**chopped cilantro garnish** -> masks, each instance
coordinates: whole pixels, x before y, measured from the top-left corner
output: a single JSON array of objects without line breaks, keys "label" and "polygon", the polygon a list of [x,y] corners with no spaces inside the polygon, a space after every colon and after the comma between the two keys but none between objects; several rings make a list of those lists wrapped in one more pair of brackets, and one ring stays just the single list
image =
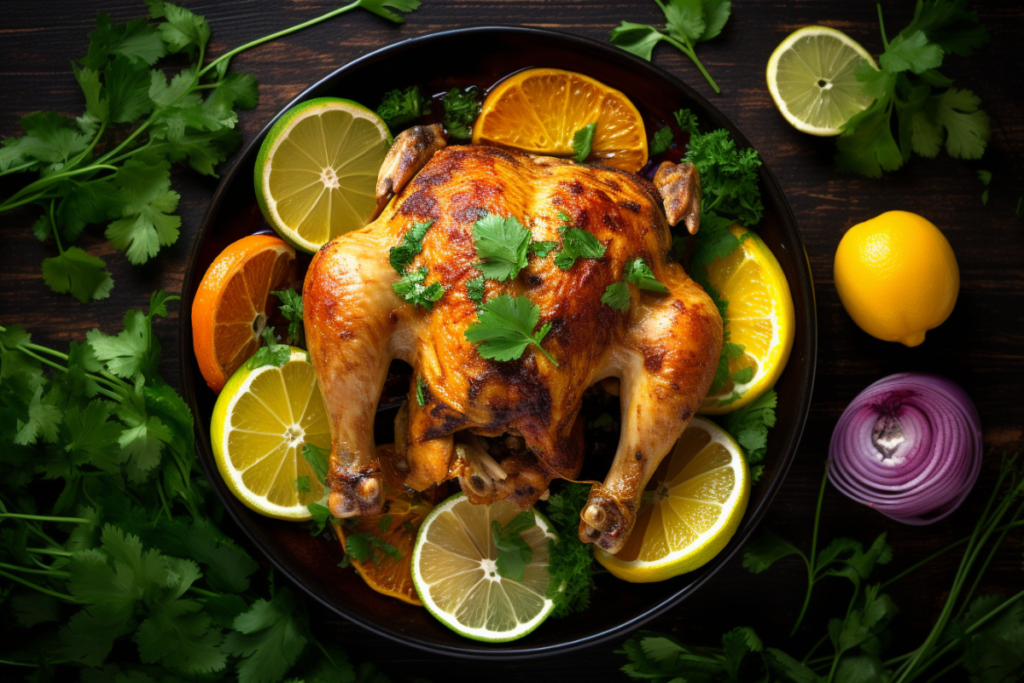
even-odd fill
[{"label": "chopped cilantro garnish", "polygon": [[426,386],[425,380],[423,379],[422,375],[417,375],[416,384],[416,396],[417,404],[421,407],[425,405],[425,399],[424,390]]},{"label": "chopped cilantro garnish", "polygon": [[625,280],[635,285],[640,289],[660,293],[667,293],[668,289],[656,279],[651,269],[642,258],[637,258],[627,264],[624,273]]},{"label": "chopped cilantro garnish", "polygon": [[404,89],[395,89],[385,93],[380,104],[377,108],[377,112],[392,129],[409,123],[426,115],[430,115],[430,101],[423,93],[419,86],[411,86]]},{"label": "chopped cilantro garnish", "polygon": [[444,112],[443,123],[445,128],[452,137],[462,140],[469,140],[472,136],[472,126],[481,111],[481,91],[473,85],[465,89],[459,88],[454,88],[445,95],[443,100]]},{"label": "chopped cilantro garnish", "polygon": [[406,302],[424,307],[427,311],[432,311],[433,304],[441,298],[446,291],[440,282],[435,282],[428,286],[422,285],[429,272],[425,266],[414,271],[405,273],[400,280],[392,285],[394,291]]},{"label": "chopped cilantro garnish", "polygon": [[653,156],[664,152],[670,148],[673,141],[673,134],[670,126],[665,126],[656,131],[649,144],[649,154]]},{"label": "chopped cilantro garnish", "polygon": [[569,270],[575,263],[578,258],[587,258],[594,259],[603,257],[606,250],[605,246],[592,234],[585,230],[577,228],[566,228],[562,234],[562,247],[556,254],[554,258],[555,265],[564,271]]},{"label": "chopped cilantro garnish", "polygon": [[574,133],[572,145],[574,152],[573,158],[578,162],[584,162],[591,152],[591,148],[596,129],[597,124],[592,122]]},{"label": "chopped cilantro garnish", "polygon": [[482,275],[471,279],[466,282],[467,296],[472,300],[478,303],[482,303],[485,291],[485,277]]},{"label": "chopped cilantro garnish", "polygon": [[398,246],[390,248],[389,255],[389,260],[392,267],[401,275],[414,259],[422,251],[422,241],[427,231],[432,226],[433,220],[422,223],[416,223],[409,227],[403,236],[402,242]]},{"label": "chopped cilantro garnish", "polygon": [[525,567],[533,560],[533,551],[522,537],[521,533],[536,526],[536,517],[534,511],[521,512],[507,524],[503,526],[498,520],[492,521],[492,535],[498,554],[496,561],[496,571],[502,577],[519,582],[523,582],[525,578]]},{"label": "chopped cilantro garnish", "polygon": [[628,285],[623,281],[619,281],[607,286],[601,300],[605,304],[615,310],[623,311],[628,309],[631,301],[631,294]]},{"label": "chopped cilantro garnish", "polygon": [[544,258],[554,249],[559,245],[555,242],[551,241],[532,241],[529,246],[529,252],[535,254],[540,258]]}]

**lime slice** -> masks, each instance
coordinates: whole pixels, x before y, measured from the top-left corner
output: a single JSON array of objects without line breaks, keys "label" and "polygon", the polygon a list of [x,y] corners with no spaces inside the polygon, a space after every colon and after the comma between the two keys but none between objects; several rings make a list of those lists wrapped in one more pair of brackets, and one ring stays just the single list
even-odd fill
[{"label": "lime slice", "polygon": [[311,253],[335,237],[363,227],[372,215],[376,206],[375,189],[378,173],[392,139],[386,123],[374,112],[353,101],[336,98],[318,98],[300,104],[286,112],[271,129],[261,147],[255,169],[255,187],[257,199],[265,217],[283,239],[296,248]]},{"label": "lime slice", "polygon": [[823,26],[807,26],[789,35],[773,52],[767,66],[767,84],[776,106],[789,123],[800,131],[819,136],[834,136],[841,133],[841,125],[873,103],[873,98],[864,94],[855,76],[855,68],[863,60],[878,68],[870,54],[858,43],[839,30]]},{"label": "lime slice", "polygon": [[667,456],[647,486],[634,528],[624,547],[615,556],[595,547],[595,559],[617,578],[632,582],[651,582],[660,581],[692,571],[706,564],[724,548],[737,529],[747,507],[750,491],[750,479],[747,465],[739,446],[727,432],[708,420],[696,417],[691,422],[671,453]]},{"label": "lime slice", "polygon": [[[210,433],[215,460],[228,488],[248,507],[266,516],[298,521],[311,519],[306,505],[320,501],[325,489],[302,455],[303,444],[309,443],[329,451],[331,442],[327,413],[306,351],[293,347],[290,360],[281,367],[269,365],[251,369],[247,362],[228,380],[214,407]],[[309,479],[300,487],[296,482],[301,476]]]},{"label": "lime slice", "polygon": [[444,501],[429,514],[422,524],[413,553],[412,564],[413,580],[420,599],[432,615],[458,634],[471,639],[490,642],[503,642],[518,639],[528,634],[547,618],[555,606],[547,596],[548,580],[548,542],[557,538],[546,519],[535,511],[537,526],[522,532],[521,536],[533,551],[533,560],[526,566],[523,583],[500,576],[496,570],[497,551],[492,536],[492,521],[496,520],[504,526],[521,512],[519,507],[507,500],[488,505],[474,505],[461,493]]}]

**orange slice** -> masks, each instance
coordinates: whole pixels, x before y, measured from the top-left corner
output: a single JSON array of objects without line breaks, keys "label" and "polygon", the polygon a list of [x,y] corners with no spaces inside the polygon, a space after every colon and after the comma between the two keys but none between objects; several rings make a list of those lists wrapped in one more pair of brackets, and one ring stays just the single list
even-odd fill
[{"label": "orange slice", "polygon": [[[402,556],[397,560],[390,554],[377,550],[372,552],[371,557],[361,561],[352,559],[352,564],[370,588],[380,593],[417,606],[423,606],[415,590],[411,569],[412,556],[417,533],[424,519],[434,507],[433,501],[438,500],[430,491],[422,494],[407,491],[400,494],[389,491],[384,514],[354,518],[342,524],[332,525],[344,548],[348,553],[347,538],[354,533],[370,534],[395,548]],[[378,446],[379,450],[393,446]]]},{"label": "orange slice", "polygon": [[552,68],[538,68],[517,73],[498,84],[487,97],[474,127],[472,143],[507,147],[531,153],[566,157],[574,155],[572,142],[575,133],[592,122],[597,124],[588,161],[596,161],[632,172],[639,171],[647,161],[648,153],[646,132],[640,113],[623,93],[583,74]]},{"label": "orange slice", "polygon": [[294,249],[276,236],[252,235],[231,243],[210,265],[197,291],[191,310],[195,354],[202,374],[210,388],[219,392],[234,372],[258,349],[260,337],[272,311],[271,292],[291,288],[298,282]]}]

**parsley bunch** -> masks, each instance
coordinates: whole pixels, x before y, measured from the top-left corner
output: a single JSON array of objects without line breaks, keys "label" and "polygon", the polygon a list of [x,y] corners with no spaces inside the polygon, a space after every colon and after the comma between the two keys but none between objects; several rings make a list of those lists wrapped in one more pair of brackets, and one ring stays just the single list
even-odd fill
[{"label": "parsley bunch", "polygon": [[[967,0],[919,0],[912,22],[890,42],[886,36],[880,3],[877,10],[885,52],[879,57],[880,71],[863,59],[854,72],[863,92],[876,99],[869,107],[846,122],[837,143],[836,167],[872,178],[881,177],[883,171],[894,171],[908,161],[913,152],[930,159],[936,157],[944,143],[947,153],[954,158],[979,159],[984,153],[989,137],[989,116],[979,108],[980,99],[969,90],[950,87],[954,81],[937,71],[948,55],[968,56],[990,39],[975,12],[967,10]],[[897,137],[893,133],[892,116],[897,116]]]},{"label": "parsley bunch", "polygon": [[731,2],[727,0],[655,0],[665,17],[666,23],[664,32],[652,26],[623,21],[611,33],[611,43],[646,60],[651,62],[652,51],[659,42],[664,41],[677,48],[691,59],[716,93],[721,91],[695,53],[696,44],[715,38],[720,34],[731,14]]},{"label": "parsley bunch", "polygon": [[602,571],[594,567],[591,545],[585,544],[579,539],[578,532],[581,512],[589,497],[590,485],[569,482],[560,492],[551,495],[546,503],[545,514],[552,523],[559,537],[557,541],[549,541],[549,573],[550,577],[548,596],[555,604],[554,617],[562,617],[587,609],[590,604],[591,594],[595,588],[594,576]]},{"label": "parsley bunch", "polygon": [[16,324],[0,328],[0,486],[0,611],[3,615],[0,661],[42,680],[67,680],[76,675],[66,669],[80,668],[83,682],[193,680],[268,683],[290,676],[317,680],[385,680],[368,663],[357,669],[339,649],[322,647],[313,637],[305,607],[287,587],[275,588],[273,574],[259,572],[259,565],[218,526],[225,513],[195,459],[193,417],[182,399],[159,375],[160,348],[153,331],[154,320],[168,315],[167,304],[177,299],[159,291],[152,296],[148,311],[129,310],[118,335],[91,330],[83,343],[72,342],[66,353],[34,343],[28,333]]},{"label": "parsley bunch", "polygon": [[[257,80],[250,74],[228,73],[231,58],[246,50],[361,6],[393,22],[405,21],[399,13],[417,9],[420,0],[359,0],[307,22],[238,47],[205,64],[211,30],[204,17],[164,0],[146,0],[150,17],[115,25],[106,14],[99,15],[86,55],[72,66],[85,102],[85,113],[73,119],[54,112],[35,112],[21,119],[24,136],[5,139],[0,147],[0,177],[12,174],[36,175],[0,204],[0,213],[29,204],[42,211],[31,230],[43,242],[52,237],[58,254],[42,261],[43,280],[54,292],[69,293],[83,303],[109,296],[113,281],[104,261],[73,245],[87,225],[106,223],[105,237],[135,265],[141,265],[178,240],[181,219],[175,214],[180,196],[170,188],[171,164],[186,163],[201,174],[217,177],[215,168],[237,149],[242,139],[236,128],[238,109],[252,109],[258,101]],[[170,77],[154,65],[167,55],[185,54],[190,64]]]},{"label": "parsley bunch", "polygon": [[[822,480],[809,555],[767,529],[745,547],[743,566],[757,575],[786,557],[796,556],[805,564],[808,580],[806,598],[791,636],[797,632],[809,605],[813,587],[822,580],[839,577],[850,581],[853,595],[847,604],[835,605],[836,618],[830,619],[814,646],[800,659],[777,647],[768,647],[750,627],[738,627],[721,636],[721,649],[688,646],[667,635],[643,634],[625,642],[622,653],[631,660],[622,670],[632,678],[664,683],[683,680],[715,683],[733,681],[787,681],[795,683],[907,683],[913,680],[937,680],[960,666],[967,670],[958,680],[1005,682],[1021,680],[1024,670],[1024,590],[1010,597],[975,595],[987,567],[1004,544],[1008,531],[1024,525],[1024,479],[1015,468],[1017,456],[1003,456],[1000,475],[972,535],[947,547],[886,581],[869,583],[878,567],[889,563],[894,555],[883,532],[867,548],[854,539],[837,538],[818,551],[818,528],[828,471]],[[892,642],[890,624],[899,611],[884,589],[944,554],[966,544],[956,575],[935,624],[919,647],[891,658],[884,654]],[[819,649],[830,644],[832,653],[818,655]]]}]

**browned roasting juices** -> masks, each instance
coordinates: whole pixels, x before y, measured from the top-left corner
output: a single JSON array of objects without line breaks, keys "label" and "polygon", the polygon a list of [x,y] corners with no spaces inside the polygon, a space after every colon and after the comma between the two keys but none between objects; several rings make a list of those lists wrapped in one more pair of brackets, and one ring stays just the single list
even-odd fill
[{"label": "browned roasting juices", "polygon": [[[399,134],[381,170],[377,197],[388,206],[370,226],[328,242],[312,260],[304,285],[305,319],[309,349],[331,421],[332,448],[328,478],[331,512],[339,518],[380,513],[386,484],[422,491],[455,477],[473,502],[488,503],[507,498],[526,509],[535,503],[555,478],[577,478],[583,465],[585,444],[581,407],[586,388],[608,378],[620,380],[622,434],[604,482],[593,487],[579,527],[581,539],[616,553],[628,538],[645,484],[696,412],[712,381],[722,345],[722,324],[715,304],[673,258],[667,206],[672,219],[695,231],[699,220],[699,180],[692,166],[666,163],[656,177],[659,188],[639,175],[612,168],[482,146],[445,146],[438,126],[420,126]],[[485,302],[503,293],[527,299],[541,308],[541,322],[552,326],[542,345],[557,365],[531,346],[517,361],[485,360],[464,333],[477,320],[477,303],[469,297],[466,282],[479,276],[473,224],[488,215],[517,218],[536,241],[560,242],[560,228],[575,227],[591,233],[606,249],[601,259],[579,259],[566,271],[536,254],[514,280],[486,282]],[[429,268],[427,284],[439,282],[446,291],[430,310],[404,302],[391,287],[400,278],[389,262],[389,249],[400,244],[411,225],[433,221],[410,268]],[[373,436],[378,402],[393,358],[413,366],[406,399],[395,420],[395,449],[377,452]],[[632,305],[619,312],[601,301],[607,285],[622,281],[625,264],[641,257],[668,291],[667,295],[631,289]],[[416,400],[419,377],[423,383],[423,406]]]}]

